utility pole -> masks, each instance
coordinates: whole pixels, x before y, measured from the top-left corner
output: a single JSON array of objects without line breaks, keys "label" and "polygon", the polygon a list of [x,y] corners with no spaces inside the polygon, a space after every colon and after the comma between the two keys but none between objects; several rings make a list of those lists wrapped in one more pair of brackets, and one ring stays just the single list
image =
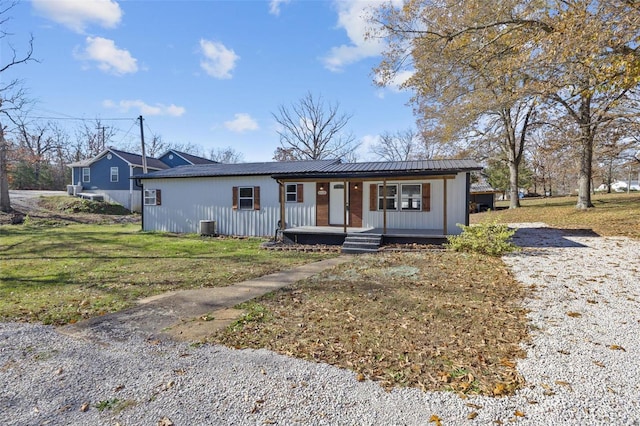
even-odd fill
[{"label": "utility pole", "polygon": [[147,174],[147,164],[145,150],[144,132],[143,129],[143,117],[141,114],[139,117],[140,125],[141,147],[142,158],[142,162],[143,174]]},{"label": "utility pole", "polygon": [[97,129],[102,131],[101,140],[101,149],[98,151],[102,151],[106,148],[105,141],[105,137],[106,139],[105,133],[106,127],[104,126],[98,126]]}]

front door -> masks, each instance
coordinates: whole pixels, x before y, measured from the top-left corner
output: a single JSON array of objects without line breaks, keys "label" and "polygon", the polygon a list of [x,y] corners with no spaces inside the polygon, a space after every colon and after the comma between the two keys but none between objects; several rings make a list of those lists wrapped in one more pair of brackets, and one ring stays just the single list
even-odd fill
[{"label": "front door", "polygon": [[[329,221],[330,225],[345,225],[344,220],[345,215],[344,214],[345,184],[340,182],[330,182],[329,217]],[[349,224],[348,209],[347,211],[347,225]],[[347,194],[347,201],[348,199],[348,192]]]}]

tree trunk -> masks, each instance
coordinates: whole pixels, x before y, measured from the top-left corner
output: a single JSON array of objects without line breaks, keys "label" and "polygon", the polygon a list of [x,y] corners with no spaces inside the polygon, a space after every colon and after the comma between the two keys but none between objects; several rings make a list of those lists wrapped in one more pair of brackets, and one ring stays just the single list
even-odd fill
[{"label": "tree trunk", "polygon": [[511,160],[509,161],[510,183],[510,204],[509,209],[520,208],[519,192],[518,183],[518,164],[514,163],[516,162]]},{"label": "tree trunk", "polygon": [[8,145],[4,136],[4,129],[0,123],[0,211],[8,213],[12,211],[9,195],[8,181],[7,158]]},{"label": "tree trunk", "polygon": [[594,207],[591,201],[591,186],[594,136],[595,130],[592,126],[592,120],[590,111],[591,99],[589,95],[583,95],[580,106],[580,155],[580,163],[578,185],[578,197],[576,209],[583,210]]},{"label": "tree trunk", "polygon": [[576,206],[576,209],[585,210],[594,207],[591,200],[591,194],[590,187],[592,171],[593,149],[593,138],[588,135],[583,134],[581,148],[580,167],[578,185],[578,198]]}]

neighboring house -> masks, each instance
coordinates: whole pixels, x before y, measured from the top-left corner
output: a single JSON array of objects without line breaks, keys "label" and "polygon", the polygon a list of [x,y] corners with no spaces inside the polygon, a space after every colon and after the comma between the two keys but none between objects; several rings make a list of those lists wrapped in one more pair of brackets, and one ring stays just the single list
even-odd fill
[{"label": "neighboring house", "polygon": [[490,210],[495,210],[495,202],[496,194],[502,193],[502,191],[494,189],[488,182],[484,182],[471,183],[470,194],[470,205],[469,207],[471,212],[480,212]]},{"label": "neighboring house", "polygon": [[[108,148],[93,158],[69,164],[68,165],[72,170],[72,183],[68,187],[68,194],[79,196],[91,196],[100,195],[106,201],[118,203],[132,211],[141,211],[142,200],[140,187],[136,186],[132,176],[143,173],[143,163],[141,155],[130,153],[112,148]],[[216,163],[209,160],[176,151],[171,150],[163,155],[166,161],[150,157],[146,158],[148,172],[163,170],[174,166],[171,165],[193,164]]]},{"label": "neighboring house", "polygon": [[354,229],[361,231],[375,230],[381,234],[395,233],[409,235],[418,231],[423,234],[444,236],[461,232],[456,224],[468,224],[470,173],[482,168],[473,160],[439,160],[396,162],[342,163],[338,160],[199,165],[183,166],[136,176],[144,190],[142,230],[184,233],[199,233],[199,221],[216,221],[217,233],[225,235],[268,236],[281,229],[284,233],[309,231],[346,233]]},{"label": "neighboring house", "polygon": [[[639,181],[635,180],[629,181],[618,181],[612,182],[611,187],[611,192],[627,192],[627,188],[629,187],[631,191],[640,191],[640,185]],[[607,191],[607,184],[603,183],[599,187],[594,190],[602,193]]]},{"label": "neighboring house", "polygon": [[158,159],[169,167],[171,168],[184,165],[209,164],[214,164],[218,163],[215,161],[196,156],[171,149],[159,157]]}]

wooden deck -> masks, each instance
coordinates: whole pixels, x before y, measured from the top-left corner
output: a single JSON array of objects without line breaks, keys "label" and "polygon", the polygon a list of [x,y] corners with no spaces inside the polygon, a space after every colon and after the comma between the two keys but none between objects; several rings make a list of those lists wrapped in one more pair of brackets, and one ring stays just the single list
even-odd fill
[{"label": "wooden deck", "polygon": [[289,242],[303,244],[315,244],[342,245],[345,239],[348,234],[363,233],[368,233],[382,236],[383,245],[388,244],[443,244],[446,240],[446,235],[443,235],[442,230],[428,229],[402,229],[388,228],[384,233],[382,228],[364,227],[347,227],[347,233],[344,232],[344,227],[340,226],[304,226],[302,227],[288,228],[283,231],[283,237]]}]

